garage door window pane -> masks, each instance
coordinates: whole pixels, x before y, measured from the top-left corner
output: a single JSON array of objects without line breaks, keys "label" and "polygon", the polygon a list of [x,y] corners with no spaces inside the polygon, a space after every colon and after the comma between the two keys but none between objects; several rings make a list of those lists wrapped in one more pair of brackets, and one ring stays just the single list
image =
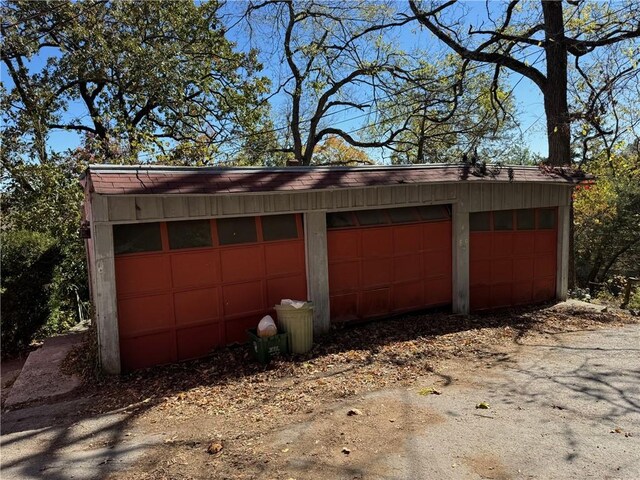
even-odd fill
[{"label": "garage door window pane", "polygon": [[160,224],[156,222],[152,223],[133,224],[123,225],[114,225],[113,229],[114,241],[114,254],[125,254],[145,252],[158,251],[162,251],[162,244],[160,230]]},{"label": "garage door window pane", "polygon": [[472,213],[469,215],[470,231],[490,231],[490,212],[478,212],[476,213]]},{"label": "garage door window pane", "polygon": [[204,247],[208,247],[212,246],[210,220],[197,220],[193,221],[167,222],[169,241],[169,245],[171,249],[178,249]]},{"label": "garage door window pane", "polygon": [[388,213],[392,223],[406,223],[415,222],[419,220],[418,213],[416,209],[412,207],[408,208],[397,208],[389,209]]},{"label": "garage door window pane", "polygon": [[556,224],[556,213],[554,209],[540,209],[538,212],[538,229],[554,229]]},{"label": "garage door window pane", "polygon": [[263,239],[266,241],[271,241],[289,239],[298,238],[298,234],[296,216],[292,214],[290,215],[265,216],[261,218],[263,235]]},{"label": "garage door window pane", "polygon": [[358,220],[359,225],[364,226],[377,225],[384,224],[388,224],[389,222],[388,218],[384,210],[365,210],[361,211],[357,211],[356,216]]},{"label": "garage door window pane", "polygon": [[535,227],[535,211],[532,209],[521,209],[516,211],[517,229],[520,230],[533,230]]},{"label": "garage door window pane", "polygon": [[352,227],[356,225],[354,217],[352,212],[336,212],[327,214],[327,228],[339,228]]},{"label": "garage door window pane", "polygon": [[418,210],[422,219],[422,220],[429,221],[448,219],[449,215],[448,209],[444,206],[440,205],[434,206],[428,206],[418,207]]},{"label": "garage door window pane", "polygon": [[221,245],[257,242],[256,222],[254,217],[242,217],[238,218],[220,219],[216,220],[219,240]]},{"label": "garage door window pane", "polygon": [[513,229],[513,210],[508,210],[506,211],[497,211],[493,212],[494,216],[494,230],[500,231],[511,230]]}]

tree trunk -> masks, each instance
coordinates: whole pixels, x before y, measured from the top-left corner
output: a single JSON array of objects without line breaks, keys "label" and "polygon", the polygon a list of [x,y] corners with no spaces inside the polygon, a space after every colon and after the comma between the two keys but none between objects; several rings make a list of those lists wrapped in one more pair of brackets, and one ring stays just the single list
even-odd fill
[{"label": "tree trunk", "polygon": [[608,274],[610,270],[621,255],[627,251],[637,243],[640,242],[640,236],[623,247],[615,253],[605,266],[603,271],[599,278],[599,282],[605,282],[607,278]]},{"label": "tree trunk", "polygon": [[302,148],[302,141],[300,129],[300,101],[302,93],[301,81],[296,81],[296,85],[294,94],[292,98],[292,109],[291,130],[293,142],[293,147],[294,159],[304,164]]},{"label": "tree trunk", "polygon": [[547,80],[544,93],[544,105],[547,122],[548,144],[549,151],[548,164],[556,166],[567,165],[571,163],[571,143],[569,114],[567,98],[567,61],[568,56],[564,28],[562,3],[557,0],[541,0],[545,26],[545,45],[547,72]]},{"label": "tree trunk", "polygon": [[425,136],[426,136],[425,131],[426,126],[427,104],[425,100],[421,121],[418,141],[416,159],[416,163],[421,164],[425,163],[424,160],[424,145],[426,141]]},{"label": "tree trunk", "polygon": [[301,165],[307,166],[311,165],[312,160],[313,156],[317,143],[316,135],[318,126],[322,115],[317,114],[310,120],[309,130],[306,144],[300,160]]},{"label": "tree trunk", "polygon": [[602,252],[599,250],[595,257],[589,273],[586,279],[586,287],[589,287],[591,283],[594,283],[602,266],[603,260]]}]

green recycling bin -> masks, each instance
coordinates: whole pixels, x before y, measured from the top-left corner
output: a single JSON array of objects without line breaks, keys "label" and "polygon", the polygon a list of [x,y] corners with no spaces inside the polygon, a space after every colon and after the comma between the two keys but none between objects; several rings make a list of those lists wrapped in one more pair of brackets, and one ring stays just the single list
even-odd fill
[{"label": "green recycling bin", "polygon": [[268,364],[272,357],[288,353],[287,338],[287,334],[283,333],[279,333],[270,337],[258,337],[256,329],[251,329],[246,331],[251,347],[251,351],[254,357],[261,363],[265,365]]},{"label": "green recycling bin", "polygon": [[280,330],[288,334],[289,350],[293,353],[301,354],[311,350],[313,342],[313,304],[310,302],[306,302],[299,308],[289,304],[276,305],[275,308],[277,314],[277,318]]}]

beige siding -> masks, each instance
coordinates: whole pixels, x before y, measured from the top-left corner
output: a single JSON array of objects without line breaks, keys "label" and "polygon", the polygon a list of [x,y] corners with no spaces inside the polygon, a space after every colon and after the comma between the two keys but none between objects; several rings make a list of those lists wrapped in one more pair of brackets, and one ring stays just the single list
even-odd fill
[{"label": "beige siding", "polygon": [[91,211],[91,217],[88,217],[87,220],[91,221],[92,227],[94,222],[107,222],[112,219],[110,215],[109,209],[110,197],[99,195],[92,193],[90,196],[90,201],[92,206]]},{"label": "beige siding", "polygon": [[467,185],[469,193],[469,212],[493,210],[516,209],[568,205],[568,197],[567,192],[571,192],[571,187],[564,185],[530,184],[514,184],[479,183]]},{"label": "beige siding", "polygon": [[475,182],[475,183],[387,186],[352,189],[337,189],[311,192],[201,196],[113,196],[105,197],[93,194],[92,203],[101,202],[109,207],[101,211],[108,212],[108,216],[94,217],[94,221],[123,223],[139,221],[155,221],[163,219],[179,219],[272,214],[291,212],[326,211],[440,203],[455,203],[462,197],[468,198],[468,212],[567,205],[571,186],[561,185]]},{"label": "beige siding", "polygon": [[184,197],[179,197],[175,198],[169,197],[162,198],[163,206],[163,210],[165,218],[173,218],[188,217],[188,199]]},{"label": "beige siding", "polygon": [[135,206],[136,218],[139,220],[164,218],[163,204],[162,199],[158,197],[150,197],[136,197],[135,202]]},{"label": "beige siding", "polygon": [[189,197],[187,202],[188,208],[188,212],[190,217],[203,217],[210,216],[210,207],[207,197]]},{"label": "beige siding", "polygon": [[387,206],[393,203],[392,191],[397,187],[391,187],[387,186],[385,187],[380,187],[376,190],[378,190],[378,206]]},{"label": "beige siding", "polygon": [[108,217],[110,221],[127,220],[135,220],[136,218],[135,197],[108,197]]}]

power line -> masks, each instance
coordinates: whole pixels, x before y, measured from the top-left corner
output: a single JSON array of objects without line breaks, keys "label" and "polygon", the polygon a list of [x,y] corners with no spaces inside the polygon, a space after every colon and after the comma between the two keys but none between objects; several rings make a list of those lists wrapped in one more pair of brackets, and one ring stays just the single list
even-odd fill
[{"label": "power line", "polygon": [[[223,140],[212,142],[215,145],[221,145],[232,142],[245,140],[251,137],[271,133],[275,133],[289,129],[291,125],[287,125],[250,134],[234,137],[227,138]],[[413,90],[426,87],[422,83],[375,99],[378,101],[393,98]],[[380,112],[374,108],[372,111],[335,122],[338,124],[350,122]],[[323,119],[329,118],[343,112],[351,110],[356,107],[347,107],[330,112],[322,116]],[[544,50],[540,52],[534,51],[528,53],[517,59],[521,61],[537,53],[538,55],[533,64],[536,64],[544,52]],[[478,63],[467,68],[466,72],[477,70],[482,68],[486,68],[487,63]],[[522,81],[526,77],[522,76],[507,95],[506,100],[510,97],[515,89]],[[625,6],[613,12],[606,12],[606,16],[614,16],[628,8]],[[565,22],[565,26],[572,20],[579,10],[577,7]],[[594,19],[584,25],[583,27],[595,23],[603,19]],[[303,124],[311,122],[313,118],[300,120],[299,124]],[[350,134],[368,128],[368,125],[350,132],[344,132]],[[457,73],[440,78],[440,80],[452,79]],[[241,149],[230,153],[232,155],[241,151]],[[365,103],[373,102],[374,99],[368,99]]]},{"label": "power line", "polygon": [[[210,142],[209,145],[217,146],[244,140],[249,138],[271,133],[275,133],[289,129],[291,125],[287,125],[249,134],[232,137],[228,137],[222,140]],[[426,87],[426,84],[419,84],[379,97],[375,100],[378,101],[395,98],[410,91]],[[341,124],[351,122],[380,112],[380,109],[372,109],[368,112],[334,122],[334,124]],[[325,119],[346,111],[352,110],[357,107],[346,107],[321,116]],[[479,63],[466,68],[465,72],[467,73],[487,67],[487,64]],[[538,61],[543,52],[532,51],[520,57],[525,59],[537,54],[538,56],[534,62],[534,64]],[[443,80],[452,79],[458,75],[458,71],[456,73],[442,77],[438,80]],[[299,125],[311,122],[314,118],[308,118],[299,121]],[[368,126],[344,133],[350,134],[368,128]],[[149,158],[153,156],[153,153],[139,154],[144,158]],[[233,155],[243,150],[239,149],[227,154]],[[511,96],[513,89],[505,96],[505,100]],[[514,87],[515,88],[525,77],[521,77]],[[373,102],[374,99],[367,99],[365,103]]]},{"label": "power line", "polygon": [[[228,137],[222,140],[214,141],[209,144],[214,146],[228,144],[245,140],[252,137],[269,133],[275,133],[288,130],[291,126],[288,125],[253,133]],[[419,84],[379,97],[372,99],[368,99],[366,103],[395,98],[399,95],[418,89],[426,88],[426,84]],[[340,120],[333,124],[341,124],[351,122],[362,118],[380,113],[380,109],[373,108],[366,113],[361,114]],[[346,107],[329,112],[322,116],[323,119],[331,118],[337,115],[354,109],[356,107]],[[605,17],[610,17],[628,9],[626,6],[613,12],[606,12],[602,18],[592,20],[584,25],[601,22]],[[542,52],[534,51],[526,53],[519,58],[520,61],[538,53],[538,55],[533,65],[538,61],[544,52],[544,49]],[[465,71],[470,72],[488,67],[486,63],[478,63],[468,67]],[[512,95],[514,90],[524,78],[523,75],[507,94],[507,99]],[[576,8],[565,22],[565,26],[574,17],[580,8]],[[72,21],[80,17],[86,11],[81,11],[70,19],[66,19],[66,21]],[[454,78],[458,73],[439,78],[442,80],[446,80]],[[346,133],[354,133],[370,127],[365,126]],[[311,122],[312,118],[300,120],[301,125]],[[54,12],[61,9],[65,4],[60,4],[53,8]],[[145,153],[140,156],[152,157],[153,153]],[[18,23],[4,26],[10,28],[15,27]],[[102,2],[98,2],[93,5],[100,5]]]}]

